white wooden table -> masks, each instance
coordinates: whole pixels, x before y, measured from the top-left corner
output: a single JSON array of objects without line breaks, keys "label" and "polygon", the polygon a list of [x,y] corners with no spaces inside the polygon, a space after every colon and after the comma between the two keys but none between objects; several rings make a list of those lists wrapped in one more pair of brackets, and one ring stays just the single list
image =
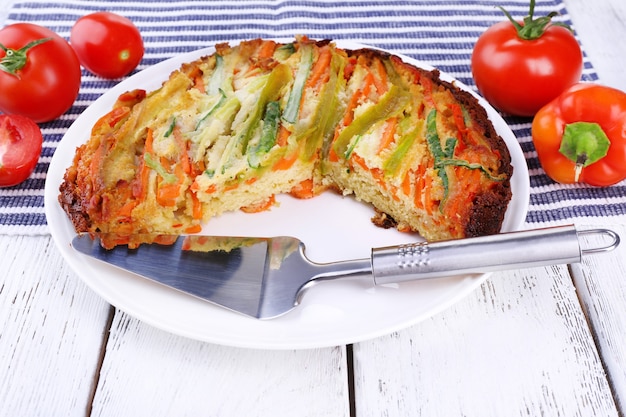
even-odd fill
[{"label": "white wooden table", "polygon": [[[586,259],[582,264],[529,269],[495,274],[471,295],[449,309],[410,328],[383,337],[352,345],[310,350],[270,351],[234,348],[195,341],[160,331],[111,307],[82,283],[60,256],[49,236],[0,236],[0,416],[378,416],[621,416],[626,415],[626,243],[611,254]],[[579,35],[603,83],[626,90],[623,68],[626,64],[626,4],[621,0],[565,0]],[[614,229],[626,237],[626,217]],[[7,10],[7,0],[0,0],[0,10]]]}]

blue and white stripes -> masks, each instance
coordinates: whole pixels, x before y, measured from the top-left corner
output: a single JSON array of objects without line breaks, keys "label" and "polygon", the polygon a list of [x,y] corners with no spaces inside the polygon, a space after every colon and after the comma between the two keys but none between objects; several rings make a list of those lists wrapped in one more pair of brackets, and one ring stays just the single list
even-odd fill
[{"label": "blue and white stripes", "polygon": [[[505,18],[497,6],[501,5],[516,17],[522,18],[528,11],[528,0],[410,0],[346,0],[270,0],[236,1],[216,0],[119,1],[113,0],[95,2],[91,0],[29,1],[16,0],[7,23],[26,21],[46,26],[67,38],[74,22],[84,14],[101,10],[109,10],[130,18],[140,28],[147,50],[138,71],[173,56],[222,42],[256,38],[292,39],[296,34],[304,34],[310,37],[349,40],[381,48],[425,62],[473,87],[469,58],[476,39],[487,27]],[[578,186],[564,186],[555,184],[548,179],[540,168],[530,137],[530,119],[506,118],[521,145],[531,174],[531,200],[527,222],[531,225],[559,223],[576,219],[599,221],[626,214],[626,185],[600,189]],[[45,139],[41,158],[33,176],[20,186],[0,190],[0,233],[48,233],[43,206],[43,192],[47,168],[58,143],[69,126],[90,104],[117,82],[104,80],[84,72],[80,94],[73,108],[57,120],[41,125]],[[570,23],[562,2],[557,0],[537,0],[535,15],[544,15],[552,11],[561,12],[558,20]],[[597,78],[590,63],[586,60],[583,79],[592,82]]]}]

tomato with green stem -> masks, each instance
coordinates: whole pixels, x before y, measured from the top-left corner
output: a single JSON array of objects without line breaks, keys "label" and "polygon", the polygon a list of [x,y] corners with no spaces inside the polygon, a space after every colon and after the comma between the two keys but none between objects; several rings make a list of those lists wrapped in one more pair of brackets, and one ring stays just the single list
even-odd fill
[{"label": "tomato with green stem", "polygon": [[609,186],[626,179],[626,93],[610,87],[589,83],[579,83],[542,108],[536,115],[532,124],[532,138],[541,164],[549,177],[560,183],[573,183],[582,182],[595,186]]},{"label": "tomato with green stem", "polygon": [[7,187],[16,185],[27,179],[33,171],[38,161],[41,152],[43,139],[42,134],[38,125],[28,118],[18,115],[8,115],[0,114],[0,187]]},{"label": "tomato with green stem", "polygon": [[489,103],[497,109],[509,115],[524,116],[532,116],[541,108],[571,86],[580,81],[583,65],[583,59],[580,47],[569,26],[551,20],[558,14],[554,12],[546,16],[535,18],[534,13],[535,0],[531,0],[529,15],[520,22],[516,21],[506,10],[500,7],[508,19],[492,26],[479,37],[474,47],[471,59],[471,67],[474,80],[478,90]]},{"label": "tomato with green stem", "polygon": [[142,37],[139,30],[130,19],[111,12],[102,11],[86,15],[77,20],[71,30],[70,43],[75,50],[82,65],[89,71],[104,78],[111,79],[123,77],[136,68],[143,58],[144,48]]},{"label": "tomato with green stem", "polygon": [[23,115],[38,123],[50,121],[65,113],[73,104],[79,93],[81,78],[80,64],[74,51],[67,41],[49,29],[38,25],[27,23],[17,23],[4,27],[0,32],[0,112]]}]

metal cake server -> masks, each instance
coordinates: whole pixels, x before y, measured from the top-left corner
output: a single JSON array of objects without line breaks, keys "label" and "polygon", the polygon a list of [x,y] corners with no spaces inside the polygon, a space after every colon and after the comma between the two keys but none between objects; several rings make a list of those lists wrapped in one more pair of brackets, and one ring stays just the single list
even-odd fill
[{"label": "metal cake server", "polygon": [[[87,234],[74,237],[72,244],[75,249],[90,256],[183,292],[243,314],[260,319],[269,319],[285,314],[296,306],[307,288],[317,282],[353,275],[366,275],[376,285],[475,273],[482,273],[508,269],[580,262],[583,256],[612,250],[619,245],[620,237],[613,231],[605,229],[578,231],[570,225],[473,238],[429,243],[424,242],[372,249],[371,258],[321,264],[315,263],[306,258],[304,243],[292,237],[259,238],[239,237],[181,236],[171,245],[148,244],[135,249],[119,246],[109,250],[102,248],[97,238],[93,239]],[[602,243],[588,247],[582,244],[582,235],[599,235]]]}]

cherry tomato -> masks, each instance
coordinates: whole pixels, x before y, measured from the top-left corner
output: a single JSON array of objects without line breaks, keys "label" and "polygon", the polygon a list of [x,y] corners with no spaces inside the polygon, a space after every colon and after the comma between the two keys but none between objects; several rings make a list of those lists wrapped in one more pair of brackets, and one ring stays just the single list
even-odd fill
[{"label": "cherry tomato", "polygon": [[37,122],[45,122],[55,119],[67,111],[77,98],[81,80],[80,64],[75,53],[67,41],[49,29],[31,23],[16,23],[0,29],[0,112],[23,115]]},{"label": "cherry tomato", "polygon": [[111,79],[123,77],[135,69],[143,58],[144,48],[142,37],[137,27],[128,18],[109,12],[97,12],[82,17],[76,21],[71,31],[70,41],[77,54],[82,65],[91,72],[104,78]]},{"label": "cherry tomato", "polygon": [[503,9],[509,20],[494,24],[477,39],[471,58],[472,73],[478,90],[491,105],[507,114],[521,116],[532,116],[542,107],[580,80],[583,66],[583,59],[580,47],[571,30],[563,25],[550,21],[557,13],[552,13],[544,17],[533,19],[534,1],[531,1],[530,14],[521,22],[516,21]]},{"label": "cherry tomato", "polygon": [[43,139],[42,134],[38,125],[28,118],[20,115],[8,115],[0,114],[0,187],[6,187],[16,185],[27,179],[34,169],[36,165],[41,152]]}]

